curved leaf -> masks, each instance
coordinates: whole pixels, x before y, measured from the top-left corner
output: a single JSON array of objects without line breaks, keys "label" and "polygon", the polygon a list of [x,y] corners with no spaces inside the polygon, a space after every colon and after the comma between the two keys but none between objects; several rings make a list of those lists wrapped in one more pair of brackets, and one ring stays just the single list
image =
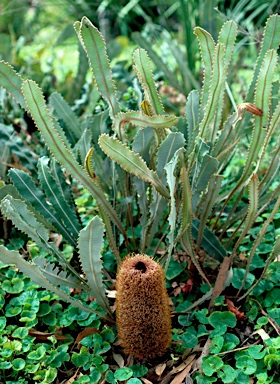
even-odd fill
[{"label": "curved leaf", "polygon": [[114,131],[120,136],[118,137],[123,137],[122,132],[124,131],[123,126],[127,123],[137,126],[142,128],[151,127],[155,129],[159,129],[170,128],[177,124],[178,120],[177,116],[172,115],[168,116],[149,116],[139,111],[132,111],[130,112],[124,112],[126,113],[121,112],[117,115],[113,123]]},{"label": "curved leaf", "polygon": [[9,251],[5,246],[0,245],[0,259],[3,263],[8,264],[14,264],[27,276],[34,282],[40,286],[54,293],[64,300],[70,303],[74,306],[82,310],[89,312],[94,313],[102,317],[105,317],[102,313],[93,310],[89,307],[84,306],[81,302],[73,298],[67,293],[59,289],[50,283],[47,279],[43,274],[39,266],[35,264],[32,264],[24,260],[21,256],[17,251]]},{"label": "curved leaf", "polygon": [[111,159],[119,164],[122,168],[128,172],[133,174],[145,181],[151,183],[160,194],[164,197],[168,199],[169,198],[169,194],[167,190],[161,182],[157,174],[153,171],[149,169],[143,159],[136,153],[129,149],[129,147],[123,144],[118,140],[104,134],[99,137],[99,144],[102,149]]}]

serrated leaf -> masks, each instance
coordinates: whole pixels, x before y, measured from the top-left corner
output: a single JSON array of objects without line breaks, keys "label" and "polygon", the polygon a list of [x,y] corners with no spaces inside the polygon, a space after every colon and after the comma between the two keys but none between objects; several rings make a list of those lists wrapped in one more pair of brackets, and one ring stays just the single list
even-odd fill
[{"label": "serrated leaf", "polygon": [[175,246],[175,242],[174,239],[176,223],[177,218],[176,201],[175,195],[176,183],[176,178],[174,174],[175,169],[177,165],[180,154],[183,152],[184,148],[179,148],[175,153],[171,161],[167,163],[164,167],[166,173],[166,177],[169,188],[170,194],[170,206],[168,218],[169,225],[170,229],[167,237],[169,242],[168,251],[167,257],[165,263],[165,271],[167,271],[171,258],[172,253]]},{"label": "serrated leaf", "polygon": [[135,31],[132,35],[133,39],[136,41],[137,45],[142,47],[147,52],[149,56],[156,66],[158,70],[161,70],[164,74],[169,84],[178,90],[182,93],[186,92],[185,91],[183,87],[179,84],[174,75],[168,68],[166,65],[159,56],[153,49],[151,46],[150,42],[147,41],[140,33],[136,32]]},{"label": "serrated leaf", "polygon": [[164,184],[166,184],[166,178],[164,177],[165,173],[165,166],[170,162],[174,155],[177,150],[184,147],[185,143],[185,141],[184,137],[182,133],[175,132],[171,132],[167,137],[161,144],[158,150],[157,157],[157,173],[160,179],[163,183]]},{"label": "serrated leaf", "polygon": [[111,159],[119,164],[122,168],[128,172],[133,174],[145,181],[151,183],[155,188],[163,197],[168,198],[169,194],[167,190],[161,182],[157,174],[149,169],[143,159],[136,153],[129,149],[129,147],[123,144],[118,140],[104,134],[99,137],[99,144],[102,149]]},{"label": "serrated leaf", "polygon": [[147,129],[139,130],[136,134],[134,140],[132,144],[132,149],[142,157],[144,161],[148,164],[149,162],[150,156],[149,151],[151,146],[151,142],[154,136],[154,132],[152,128],[145,128]]},{"label": "serrated leaf", "polygon": [[149,105],[152,109],[153,114],[158,115],[162,115],[164,112],[164,110],[161,99],[156,89],[152,71],[151,68],[151,64],[150,59],[147,53],[144,49],[139,48],[134,51],[133,60],[135,64],[135,69],[138,76],[140,82],[144,90],[145,98]]},{"label": "serrated leaf", "polygon": [[39,266],[30,263],[24,260],[17,251],[9,251],[5,246],[0,245],[0,260],[6,264],[15,264],[20,270],[34,282],[40,286],[54,293],[60,297],[64,300],[70,303],[74,306],[82,310],[89,312],[94,313],[102,317],[105,316],[101,313],[93,310],[89,307],[84,306],[82,303],[76,300],[69,295],[70,294],[65,292],[52,285],[44,276],[41,272]]},{"label": "serrated leaf", "polygon": [[106,49],[106,45],[103,37],[96,27],[95,28],[89,19],[84,16],[81,21],[74,24],[74,27],[82,45],[86,51],[89,61],[90,66],[94,76],[98,89],[102,96],[109,104],[111,118],[113,119],[120,110],[120,107],[116,97],[116,91],[108,58]]},{"label": "serrated leaf", "polygon": [[186,106],[186,116],[188,127],[188,131],[187,129],[188,134],[187,151],[187,155],[188,155],[194,150],[194,146],[196,135],[198,131],[199,115],[199,95],[198,91],[194,90],[193,89],[188,96]]},{"label": "serrated leaf", "polygon": [[84,229],[80,231],[78,243],[80,259],[81,261],[83,270],[86,275],[88,283],[92,291],[93,295],[98,303],[106,312],[111,313],[109,303],[105,293],[105,289],[103,285],[102,278],[102,269],[101,252],[103,247],[103,243],[104,225],[102,221],[96,215],[88,224]]},{"label": "serrated leaf", "polygon": [[54,109],[56,113],[57,118],[61,119],[65,124],[67,128],[67,133],[69,134],[67,135],[71,137],[73,143],[75,143],[80,137],[82,133],[82,132],[79,121],[77,117],[69,105],[62,96],[62,95],[56,92],[52,93],[49,99],[50,104]]},{"label": "serrated leaf", "polygon": [[190,256],[193,263],[197,269],[201,276],[207,283],[210,287],[211,285],[205,274],[202,269],[197,259],[194,251],[194,247],[192,235],[192,199],[191,190],[190,186],[188,173],[185,167],[181,167],[181,172],[182,197],[182,211],[181,215],[182,217],[181,222],[180,235],[180,239],[182,247]]},{"label": "serrated leaf", "polygon": [[29,209],[29,208],[24,201],[15,199],[11,196],[7,195],[1,203],[3,213],[7,218],[11,219],[16,227],[27,235],[48,253],[51,253],[59,259],[63,265],[71,271],[75,275],[76,275],[80,281],[81,279],[78,274],[71,266],[67,261],[64,256],[62,252],[60,252],[56,245],[52,242],[48,242],[49,236],[46,230],[42,224],[37,221],[37,217]]},{"label": "serrated leaf", "polygon": [[211,136],[213,128],[213,120],[216,113],[221,95],[225,86],[225,79],[226,75],[225,66],[225,47],[222,43],[218,43],[215,49],[213,59],[212,71],[207,103],[204,112],[204,117],[199,127],[200,132],[200,136],[207,141],[210,133],[210,138]]},{"label": "serrated leaf", "polygon": [[43,189],[45,192],[49,202],[50,202],[60,218],[64,223],[65,227],[74,235],[75,239],[77,238],[80,228],[80,224],[77,219],[75,211],[72,210],[65,200],[58,185],[56,183],[50,170],[48,166],[49,160],[46,156],[39,158],[38,167],[38,176]]},{"label": "serrated leaf", "polygon": [[17,72],[15,72],[12,66],[7,63],[3,61],[0,61],[0,85],[8,91],[23,108],[25,108],[25,101],[21,91],[22,84],[22,80],[20,76]]},{"label": "serrated leaf", "polygon": [[261,45],[261,49],[257,60],[251,85],[245,101],[251,102],[253,98],[254,90],[255,85],[257,80],[262,63],[265,56],[269,50],[273,49],[277,51],[280,43],[280,15],[276,14],[269,17],[264,28],[263,37]]},{"label": "serrated leaf", "polygon": [[70,242],[73,245],[75,245],[75,241],[71,234],[67,230],[64,226],[62,222],[58,219],[56,214],[53,208],[46,202],[45,197],[42,192],[36,187],[34,182],[32,178],[26,172],[16,169],[11,169],[9,173],[10,178],[16,188],[19,192],[22,197],[31,204],[35,211],[45,218],[50,224],[64,236],[66,240]]},{"label": "serrated leaf", "polygon": [[201,57],[204,65],[203,80],[203,86],[201,94],[201,109],[200,113],[201,119],[203,118],[204,110],[206,106],[208,98],[208,94],[210,86],[211,77],[212,69],[212,59],[214,54],[215,48],[215,43],[211,35],[206,31],[199,27],[194,28],[194,32],[198,39],[200,48]]},{"label": "serrated leaf", "polygon": [[55,157],[70,173],[74,177],[93,195],[100,204],[102,204],[111,220],[116,224],[125,238],[126,238],[126,233],[116,212],[107,200],[103,192],[88,176],[86,172],[76,161],[72,153],[66,148],[62,139],[55,129],[51,118],[49,114],[42,94],[39,88],[35,82],[26,80],[24,83],[22,89],[27,102],[27,105],[34,120],[43,137],[49,148]]},{"label": "serrated leaf", "polygon": [[41,247],[45,249],[45,245],[44,241],[48,241],[49,237],[47,231],[42,224],[38,222],[33,214],[28,209],[24,201],[20,200],[15,200],[11,195],[7,195],[1,203],[1,208],[4,215],[8,218],[13,221],[14,225],[20,230],[26,234]]},{"label": "serrated leaf", "polygon": [[76,278],[72,275],[67,274],[64,270],[61,270],[58,266],[53,264],[49,262],[44,258],[40,256],[33,259],[34,263],[39,266],[42,274],[47,278],[50,283],[56,286],[63,286],[71,288],[75,288],[89,290],[89,287],[85,285],[81,285],[80,280]]}]

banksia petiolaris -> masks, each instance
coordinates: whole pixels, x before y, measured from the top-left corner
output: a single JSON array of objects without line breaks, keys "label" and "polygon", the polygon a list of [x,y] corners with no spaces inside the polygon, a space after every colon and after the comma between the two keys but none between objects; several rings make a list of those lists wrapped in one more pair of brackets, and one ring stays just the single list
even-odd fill
[{"label": "banksia petiolaris", "polygon": [[125,353],[130,354],[137,358],[141,359],[163,354],[171,342],[171,316],[168,297],[165,285],[164,271],[160,264],[154,261],[146,255],[137,254],[126,258],[120,266],[117,274],[116,285],[117,292],[116,303],[118,334],[121,346],[125,349]]}]

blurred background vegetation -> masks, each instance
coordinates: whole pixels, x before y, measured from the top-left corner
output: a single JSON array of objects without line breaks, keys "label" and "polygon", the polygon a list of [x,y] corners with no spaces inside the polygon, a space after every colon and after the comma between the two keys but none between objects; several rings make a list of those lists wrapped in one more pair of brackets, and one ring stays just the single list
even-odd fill
[{"label": "blurred background vegetation", "polygon": [[[266,19],[270,15],[280,11],[280,3],[276,0],[171,0],[140,1],[108,0],[99,1],[93,0],[9,0],[0,0],[0,37],[1,43],[0,58],[10,63],[25,77],[31,77],[41,85],[46,96],[55,88],[68,98],[70,104],[77,97],[77,93],[72,93],[72,84],[76,85],[75,89],[79,93],[86,80],[87,62],[84,52],[79,48],[77,39],[74,33],[73,23],[85,14],[102,33],[108,45],[108,55],[115,65],[114,76],[127,83],[131,82],[130,72],[131,66],[131,53],[137,45],[145,48],[155,64],[157,80],[166,79],[169,85],[186,95],[192,89],[199,87],[200,71],[198,46],[192,29],[198,25],[208,31],[216,39],[221,26],[227,19],[233,19],[239,26],[239,41],[235,54],[236,69],[240,67],[240,61],[242,57],[242,66],[247,65],[253,67],[258,45]],[[243,48],[250,46],[250,63],[243,59]],[[241,87],[237,87],[237,96]],[[79,73],[79,79],[75,78]]]}]

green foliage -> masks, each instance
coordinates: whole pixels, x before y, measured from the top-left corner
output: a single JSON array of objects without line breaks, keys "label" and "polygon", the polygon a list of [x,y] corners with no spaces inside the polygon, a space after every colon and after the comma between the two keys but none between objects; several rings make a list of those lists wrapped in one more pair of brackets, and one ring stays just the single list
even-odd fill
[{"label": "green foliage", "polygon": [[[47,100],[34,80],[24,80],[5,61],[0,64],[0,83],[31,116],[47,148],[37,161],[39,167],[9,170],[9,183],[1,185],[1,209],[5,219],[10,219],[18,230],[23,233],[24,244],[16,247],[12,244],[0,245],[0,260],[7,264],[14,264],[37,284],[49,291],[43,299],[32,289],[26,291],[22,278],[13,276],[3,279],[2,292],[20,297],[11,299],[0,322],[0,329],[4,330],[8,318],[18,317],[28,330],[40,321],[50,328],[70,327],[73,321],[87,326],[103,317],[110,323],[114,321],[106,291],[115,274],[117,265],[129,252],[141,252],[160,257],[169,285],[175,278],[181,279],[194,266],[205,285],[201,291],[204,295],[196,300],[195,293],[186,301],[182,296],[175,300],[175,312],[182,312],[178,318],[181,329],[174,329],[175,352],[180,353],[196,346],[206,335],[211,345],[202,362],[202,372],[196,374],[197,383],[216,381],[246,383],[251,375],[261,375],[261,361],[270,369],[279,363],[278,346],[273,344],[263,350],[251,349],[234,354],[236,370],[220,355],[239,346],[241,340],[234,334],[237,318],[232,312],[225,310],[223,297],[214,297],[215,311],[208,315],[206,310],[195,308],[214,295],[215,269],[228,255],[231,263],[225,273],[224,287],[232,285],[237,298],[242,290],[243,298],[248,297],[249,319],[254,322],[260,312],[253,300],[256,292],[270,317],[278,324],[280,317],[277,298],[279,293],[270,282],[280,282],[273,263],[279,252],[279,234],[276,230],[280,203],[279,192],[279,105],[271,102],[277,95],[277,50],[279,43],[279,16],[273,15],[268,19],[254,72],[252,84],[248,90],[246,100],[229,116],[226,104],[226,86],[238,28],[233,21],[226,21],[216,40],[201,27],[194,29],[200,46],[201,59],[204,64],[203,89],[189,92],[184,116],[178,117],[166,113],[154,79],[148,54],[144,49],[136,49],[133,58],[135,72],[142,89],[135,80],[132,94],[136,110],[131,111],[120,96],[107,54],[106,44],[100,32],[86,17],[75,23],[75,30],[88,59],[96,84],[97,99],[101,97],[99,114],[78,116],[63,97],[55,91]],[[84,378],[78,378],[76,382],[99,382],[105,375],[108,382],[125,381],[135,383],[146,371],[123,367],[111,372],[104,357],[111,348],[115,335],[112,329],[84,337],[81,348],[70,355],[67,348],[59,350],[57,356],[48,344],[26,347],[28,361],[22,361],[20,340],[30,337],[25,330],[16,332],[11,343],[4,333],[0,369],[17,372],[23,371],[37,381],[52,382],[56,377],[62,360],[88,372]],[[64,316],[61,303],[51,308],[49,301],[59,297],[73,304]],[[266,320],[258,318],[255,331],[267,326]],[[178,251],[187,258],[181,263],[171,256]],[[62,235],[64,250],[54,240],[54,234]],[[82,189],[83,195],[74,201],[73,192]],[[255,115],[250,119],[242,114],[243,108]],[[92,295],[97,302],[89,304],[84,300]],[[259,268],[263,269],[258,278],[251,271]],[[71,294],[75,289],[82,291],[81,298]],[[11,151],[19,144],[15,142],[6,147]],[[190,309],[194,310],[191,318],[183,314]],[[194,317],[200,321],[198,328],[193,321]],[[241,252],[245,252],[245,260],[238,257]],[[29,252],[30,258],[24,257],[23,252]]]}]

